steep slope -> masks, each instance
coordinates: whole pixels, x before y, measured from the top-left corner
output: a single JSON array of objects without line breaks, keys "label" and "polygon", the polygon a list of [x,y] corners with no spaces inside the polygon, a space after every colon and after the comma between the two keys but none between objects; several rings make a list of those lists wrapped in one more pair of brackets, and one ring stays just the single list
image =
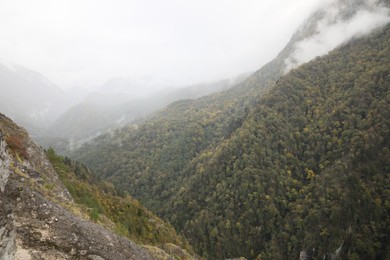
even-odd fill
[{"label": "steep slope", "polygon": [[[324,16],[317,13],[293,38],[286,49],[274,60],[233,89],[196,100],[185,100],[174,103],[137,127],[124,128],[94,140],[74,154],[96,170],[99,175],[113,182],[120,189],[128,192],[169,220],[190,239],[198,251],[206,257],[218,259],[241,256],[277,259],[289,257],[307,259],[311,257],[320,258],[342,257],[383,258],[388,255],[388,193],[388,148],[389,48],[389,26],[371,36],[352,42],[322,58],[318,58],[280,78],[285,71],[288,59],[299,43],[318,34],[316,26]],[[347,21],[363,8],[371,8],[369,1],[338,1],[346,6],[336,17]]]},{"label": "steep slope", "polygon": [[[240,75],[233,79],[229,79],[213,82],[201,84],[197,84],[187,87],[167,88],[153,91],[144,97],[137,97],[135,92],[143,86],[130,86],[125,79],[110,80],[115,82],[105,84],[104,89],[108,89],[104,92],[96,92],[92,93],[83,101],[77,105],[71,108],[59,117],[51,126],[45,134],[44,138],[38,140],[45,147],[53,147],[58,151],[62,153],[66,153],[79,147],[87,141],[112,129],[122,127],[137,122],[143,121],[145,117],[175,101],[189,98],[194,99],[229,88],[243,81],[247,75]],[[126,91],[126,86],[131,89]]]},{"label": "steep slope", "polygon": [[[120,198],[114,194],[106,195],[91,183],[71,176],[70,172],[62,171],[62,178],[72,189],[72,194],[65,188],[51,164],[47,159],[42,149],[29,138],[27,133],[4,115],[0,114],[0,209],[0,259],[172,259],[178,255],[185,259],[194,259],[188,253],[172,243],[182,243],[174,230],[145,209],[137,202],[129,198]],[[73,198],[79,203],[86,193],[90,200],[96,199],[101,203],[107,203],[102,208],[110,207],[110,214],[105,215],[101,212],[97,212],[97,218],[101,218],[106,227],[85,220],[85,213],[92,210],[74,203]],[[115,229],[115,224],[127,219],[143,234],[125,232],[125,225],[122,233],[131,237],[142,243],[161,245],[163,249],[152,246],[140,246],[129,240],[113,233],[109,228]],[[51,153],[50,158],[55,161],[57,170],[71,169],[65,168],[60,158]],[[83,176],[91,176],[84,167]],[[108,220],[119,217],[123,219],[115,222]],[[174,254],[167,253],[163,250],[171,250]],[[70,161],[70,165],[81,166]],[[106,182],[106,188],[111,186]],[[101,184],[98,180],[95,185]]]},{"label": "steep slope", "polygon": [[[117,186],[134,194],[165,216],[180,230],[184,230],[188,238],[204,256],[219,259],[238,256],[276,258],[304,255],[319,257],[337,254],[343,257],[382,258],[388,255],[389,198],[386,192],[389,186],[389,103],[390,26],[371,36],[356,40],[324,57],[317,59],[279,79],[275,87],[256,102],[243,121],[230,128],[217,120],[221,117],[197,108],[201,101],[184,101],[176,103],[137,129],[122,130],[112,137],[107,135],[103,146],[90,146],[86,152],[99,154],[104,159],[104,166],[94,157],[90,157],[89,163],[101,166],[102,175],[114,181]],[[115,168],[115,160],[130,159],[122,162],[122,167]],[[192,110],[182,109],[192,105]]]},{"label": "steep slope", "polygon": [[[71,153],[71,156],[91,167],[100,177],[107,178],[121,190],[125,190],[138,199],[142,199],[142,203],[146,203],[145,206],[155,211],[163,207],[167,197],[171,196],[181,188],[180,172],[184,166],[202,150],[228,136],[240,125],[248,107],[253,103],[255,96],[260,95],[254,90],[242,89],[237,96],[235,88],[231,91],[225,91],[195,100],[184,100],[175,102],[157,113],[138,126],[130,126],[115,130],[97,138]],[[257,74],[242,83],[244,87],[255,81],[258,75]],[[273,82],[260,75],[262,82]],[[155,178],[158,172],[159,179]],[[265,88],[260,84],[260,89]],[[164,199],[158,198],[162,195]]]},{"label": "steep slope", "polygon": [[[164,222],[142,206],[140,203],[129,196],[119,196],[113,184],[99,179],[86,167],[82,164],[57,155],[51,147],[47,152],[47,156],[72,196],[76,203],[83,206],[81,211],[86,213],[94,221],[100,223],[138,243],[159,246],[164,246],[168,244],[176,245],[179,248],[185,248],[192,252],[192,251],[185,239],[177,235],[173,227]],[[193,259],[184,249],[180,249],[181,254],[188,255],[187,259]]]},{"label": "steep slope", "polygon": [[389,144],[390,102],[390,26],[371,37],[356,40],[325,57],[316,59],[283,77],[253,108],[240,129],[215,148],[205,151],[185,167],[184,173],[192,178],[171,201],[165,212],[175,226],[184,231],[199,251],[208,252],[211,259],[244,255],[248,257],[283,258],[289,256],[295,259],[301,255],[318,258],[329,258],[337,256],[342,258],[383,259],[389,256],[389,198],[388,190],[390,183]]},{"label": "steep slope", "polygon": [[[164,207],[167,200],[178,191],[187,180],[188,176],[183,173],[189,162],[200,154],[206,149],[210,149],[228,137],[242,125],[250,110],[261,96],[283,75],[291,62],[290,59],[302,42],[313,39],[322,34],[318,31],[319,24],[324,23],[336,24],[339,18],[346,23],[362,10],[371,10],[373,5],[365,1],[337,1],[329,16],[325,9],[316,12],[294,35],[286,47],[275,59],[253,74],[240,84],[228,90],[195,100],[185,100],[176,102],[157,113],[144,123],[136,127],[130,126],[99,137],[71,155],[84,162],[94,169],[96,173],[110,180],[122,190],[126,190],[139,199],[148,207],[158,212]],[[335,17],[329,23],[327,17]],[[336,16],[333,9],[337,9]]]}]

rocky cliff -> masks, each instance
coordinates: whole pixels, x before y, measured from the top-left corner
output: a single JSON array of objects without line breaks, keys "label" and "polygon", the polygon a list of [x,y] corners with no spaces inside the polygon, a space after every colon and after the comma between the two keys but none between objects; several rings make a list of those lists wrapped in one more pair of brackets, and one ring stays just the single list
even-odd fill
[{"label": "rocky cliff", "polygon": [[0,260],[17,259],[90,259],[96,260],[109,259],[155,259],[147,248],[140,246],[125,238],[117,235],[97,224],[84,220],[69,209],[75,209],[73,200],[69,193],[58,177],[52,166],[45,156],[44,151],[31,140],[25,130],[20,128],[4,115],[0,114]]}]

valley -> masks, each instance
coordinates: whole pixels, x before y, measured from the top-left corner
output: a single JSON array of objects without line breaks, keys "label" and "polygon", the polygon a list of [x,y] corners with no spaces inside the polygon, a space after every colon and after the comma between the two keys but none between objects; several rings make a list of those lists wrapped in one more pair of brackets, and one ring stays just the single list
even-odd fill
[{"label": "valley", "polygon": [[153,77],[115,77],[92,89],[73,93],[60,88],[39,73],[18,65],[0,65],[0,128],[0,259],[294,259],[387,259],[390,255],[390,24],[390,1],[338,0],[321,3],[301,25],[275,57],[253,72],[219,80],[182,86],[171,86],[163,80],[158,83]]}]

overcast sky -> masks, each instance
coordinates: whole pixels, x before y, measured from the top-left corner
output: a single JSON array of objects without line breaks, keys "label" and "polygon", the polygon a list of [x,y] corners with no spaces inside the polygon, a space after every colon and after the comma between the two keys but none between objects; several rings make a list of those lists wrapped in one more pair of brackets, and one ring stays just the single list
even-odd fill
[{"label": "overcast sky", "polygon": [[60,87],[101,85],[108,79],[114,77],[151,77],[165,85],[183,85],[226,78],[257,69],[277,55],[297,28],[311,12],[323,3],[332,0],[167,0],[0,0],[0,61],[12,62],[42,73]]}]

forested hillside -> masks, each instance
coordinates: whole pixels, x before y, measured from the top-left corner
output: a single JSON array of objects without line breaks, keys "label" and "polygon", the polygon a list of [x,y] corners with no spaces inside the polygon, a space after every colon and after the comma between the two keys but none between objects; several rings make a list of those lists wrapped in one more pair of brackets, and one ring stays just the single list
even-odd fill
[{"label": "forested hillside", "polygon": [[183,174],[191,177],[171,202],[165,213],[177,228],[182,229],[200,251],[210,252],[209,257],[219,258],[243,255],[250,257],[281,258],[288,255],[296,259],[302,251],[317,257],[338,255],[344,258],[358,256],[362,259],[384,258],[389,255],[389,188],[390,154],[389,150],[390,92],[390,27],[372,37],[356,40],[325,57],[316,59],[283,77],[252,109],[241,128],[215,148],[206,150],[186,167]]},{"label": "forested hillside", "polygon": [[233,91],[252,90],[245,99],[231,91],[193,101],[176,102],[139,127],[123,129],[101,138],[78,152],[78,157],[99,172],[101,176],[112,181],[122,190],[131,194],[172,222],[176,228],[184,232],[198,252],[209,258],[221,259],[236,256],[275,258],[307,256],[318,258],[335,256],[368,259],[389,257],[389,219],[388,213],[390,206],[389,181],[390,69],[390,26],[367,37],[358,39],[285,75],[272,87],[272,79],[266,83],[256,80],[261,71],[244,83],[249,88],[241,87]]},{"label": "forested hillside", "polygon": [[130,126],[114,130],[110,133],[100,136],[72,153],[73,157],[89,165],[98,175],[111,181],[122,191],[127,191],[138,198],[148,198],[142,202],[149,208],[155,211],[160,211],[170,197],[178,191],[184,181],[182,171],[186,164],[208,147],[216,145],[222,140],[229,137],[242,123],[250,108],[261,94],[276,81],[276,75],[280,75],[281,71],[274,72],[275,62],[271,62],[268,66],[257,72],[235,88],[195,100],[183,100],[172,103],[165,109],[158,111],[142,124],[134,126]]},{"label": "forested hillside", "polygon": [[[118,128],[141,121],[150,114],[162,108],[175,101],[188,98],[194,99],[229,88],[238,83],[243,81],[248,75],[244,74],[230,79],[178,88],[169,88],[157,90],[144,97],[133,97],[134,93],[126,93],[126,80],[122,79],[112,80],[107,83],[107,86],[101,87],[107,91],[101,93],[97,92],[89,94],[83,101],[69,109],[57,118],[55,122],[50,126],[42,137],[38,139],[39,143],[45,147],[53,147],[58,153],[65,153],[79,147],[84,143],[114,128]],[[116,85],[120,89],[115,89]],[[142,89],[142,85],[137,87]],[[121,83],[124,84],[121,88]]]},{"label": "forested hillside", "polygon": [[[66,157],[58,156],[51,147],[46,152],[48,158],[53,165],[61,180],[66,186],[76,203],[77,203],[82,214],[87,214],[91,220],[102,224],[119,234],[127,237],[140,244],[159,246],[165,246],[170,244],[192,251],[187,241],[183,238],[176,234],[174,228],[157,217],[145,208],[136,200],[128,196],[123,197],[119,196],[113,184],[99,179],[86,167],[83,164],[73,161]],[[192,258],[190,255],[183,250],[179,250],[184,254],[188,255],[188,259]]]}]

